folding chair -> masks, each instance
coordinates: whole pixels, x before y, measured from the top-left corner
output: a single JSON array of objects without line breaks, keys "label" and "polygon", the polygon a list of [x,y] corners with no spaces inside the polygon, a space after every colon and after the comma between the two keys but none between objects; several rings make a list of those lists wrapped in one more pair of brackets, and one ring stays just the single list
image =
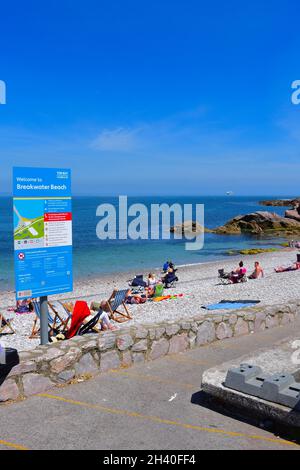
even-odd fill
[{"label": "folding chair", "polygon": [[15,332],[11,325],[11,320],[7,320],[2,312],[1,314],[0,312],[0,335],[3,334],[14,334]]},{"label": "folding chair", "polygon": [[[115,289],[110,297],[107,302],[108,308],[110,313],[111,319],[119,323],[123,323],[133,318],[132,317],[129,312],[125,303],[125,301],[129,291],[129,289],[121,290],[119,290]],[[123,311],[117,310],[122,306],[125,311],[126,312]]]},{"label": "folding chair", "polygon": [[[53,322],[55,325],[57,324],[61,327],[63,331],[67,329],[68,328],[68,324],[71,319],[72,316],[73,304],[58,302],[60,306],[64,309],[65,317],[63,317],[62,313],[59,312],[57,308],[53,303],[48,301],[48,304],[51,310],[54,314]],[[72,307],[68,307],[71,306],[72,304]]]},{"label": "folding chair", "polygon": [[94,317],[87,322],[85,323],[84,321],[82,324],[79,328],[77,333],[75,334],[81,336],[88,333],[92,332],[96,333],[100,333],[101,330],[98,329],[97,326],[100,321],[101,323],[100,317],[103,311],[101,310],[103,309],[99,309],[99,310]]},{"label": "folding chair", "polygon": [[[30,339],[34,339],[39,337],[40,335],[40,325],[37,325],[41,318],[41,316],[40,301],[34,300],[32,300],[33,306],[34,306],[35,316],[31,333],[29,337]],[[48,309],[48,320],[49,336],[62,325],[61,321],[57,315],[55,314],[54,319],[51,315],[50,311]]]}]

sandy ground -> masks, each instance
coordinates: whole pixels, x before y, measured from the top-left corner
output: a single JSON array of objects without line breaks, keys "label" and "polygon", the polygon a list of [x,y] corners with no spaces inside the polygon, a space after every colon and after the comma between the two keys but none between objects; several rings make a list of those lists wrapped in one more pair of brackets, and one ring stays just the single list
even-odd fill
[{"label": "sandy ground", "polygon": [[[260,300],[261,304],[270,305],[278,303],[286,303],[290,300],[299,299],[300,271],[276,274],[273,268],[282,265],[287,266],[293,263],[296,259],[297,250],[262,254],[257,257],[265,271],[265,278],[234,285],[221,285],[218,279],[218,268],[225,268],[225,271],[230,271],[237,266],[240,257],[231,257],[226,260],[203,264],[179,267],[178,272],[179,281],[175,288],[166,290],[165,294],[185,294],[182,298],[155,303],[150,301],[142,305],[129,305],[130,310],[134,317],[131,323],[150,323],[189,317],[199,312],[202,305],[218,302],[222,300],[232,300],[247,299]],[[14,306],[14,292],[1,292],[0,297],[0,309],[7,317],[12,319],[12,324],[16,332],[12,335],[2,335],[0,339],[1,345],[14,347],[20,350],[32,349],[39,344],[39,339],[28,339],[33,324],[34,314],[17,315],[7,311],[7,306]],[[98,278],[83,280],[75,284],[73,293],[68,298],[74,300],[82,299],[88,301],[105,299],[109,297],[114,288],[127,288],[129,279],[134,278],[134,272],[103,276]],[[247,256],[242,258],[250,274],[253,269],[253,265],[256,258],[252,256]],[[160,270],[154,270],[155,274],[160,275]],[[62,298],[53,296],[52,300]]]}]

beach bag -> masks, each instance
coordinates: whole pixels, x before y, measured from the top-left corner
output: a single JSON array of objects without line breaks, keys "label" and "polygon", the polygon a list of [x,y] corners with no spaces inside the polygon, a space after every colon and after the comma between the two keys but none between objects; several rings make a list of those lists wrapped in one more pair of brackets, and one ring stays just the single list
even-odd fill
[{"label": "beach bag", "polygon": [[155,289],[154,298],[163,296],[164,288],[165,287],[161,284],[157,284],[159,285],[156,285]]},{"label": "beach bag", "polygon": [[131,286],[136,287],[140,286],[142,287],[146,287],[146,283],[143,279],[143,275],[137,275],[132,281]]}]

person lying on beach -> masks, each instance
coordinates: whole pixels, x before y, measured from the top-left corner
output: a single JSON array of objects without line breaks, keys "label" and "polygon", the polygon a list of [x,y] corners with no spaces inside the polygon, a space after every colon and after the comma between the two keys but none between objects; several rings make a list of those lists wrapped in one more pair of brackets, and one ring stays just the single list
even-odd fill
[{"label": "person lying on beach", "polygon": [[131,304],[142,304],[146,302],[147,300],[147,295],[145,294],[134,294],[131,292],[129,292],[126,298],[126,303]]},{"label": "person lying on beach", "polygon": [[261,276],[262,277],[264,277],[264,272],[258,261],[257,260],[254,264],[254,269],[253,273],[249,276],[249,279],[257,279]]},{"label": "person lying on beach", "polygon": [[90,306],[90,310],[93,311],[99,311],[100,308],[102,310],[102,314],[101,314],[99,319],[101,323],[101,327],[104,331],[108,329],[113,331],[117,329],[117,327],[116,327],[111,323],[109,315],[110,312],[107,300],[103,300],[100,302],[92,302]]},{"label": "person lying on beach", "polygon": [[295,271],[300,269],[300,262],[296,262],[291,265],[292,266],[285,267],[281,266],[277,268],[275,268],[275,272],[278,273],[291,271]]}]

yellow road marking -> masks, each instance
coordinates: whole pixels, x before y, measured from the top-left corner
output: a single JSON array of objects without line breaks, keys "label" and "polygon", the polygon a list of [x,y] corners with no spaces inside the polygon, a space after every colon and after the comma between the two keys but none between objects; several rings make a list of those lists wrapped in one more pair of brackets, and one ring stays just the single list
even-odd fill
[{"label": "yellow road marking", "polygon": [[175,381],[162,379],[159,377],[150,375],[146,375],[138,374],[120,370],[112,370],[111,373],[115,375],[121,375],[135,378],[148,381],[157,382],[165,384],[174,385],[191,390],[197,388],[197,385],[182,383]]},{"label": "yellow road marking", "polygon": [[4,440],[0,440],[0,445],[2,445],[8,447],[13,448],[17,450],[26,451],[24,450],[29,450],[29,449],[21,445],[15,444]]},{"label": "yellow road marking", "polygon": [[185,429],[189,429],[215,434],[220,434],[229,437],[238,437],[247,439],[264,441],[289,446],[293,446],[300,447],[295,443],[281,439],[264,437],[264,436],[246,434],[238,432],[226,431],[227,430],[206,428],[201,426],[188,424],[177,421],[170,420],[148,415],[143,415],[137,412],[133,412],[123,409],[118,409],[106,407],[100,405],[77,401],[71,399],[44,393],[42,393],[37,395],[37,396],[54,400],[61,401],[61,402],[83,407],[117,415],[137,418],[146,421],[151,421],[155,423],[163,424],[180,427]]}]

